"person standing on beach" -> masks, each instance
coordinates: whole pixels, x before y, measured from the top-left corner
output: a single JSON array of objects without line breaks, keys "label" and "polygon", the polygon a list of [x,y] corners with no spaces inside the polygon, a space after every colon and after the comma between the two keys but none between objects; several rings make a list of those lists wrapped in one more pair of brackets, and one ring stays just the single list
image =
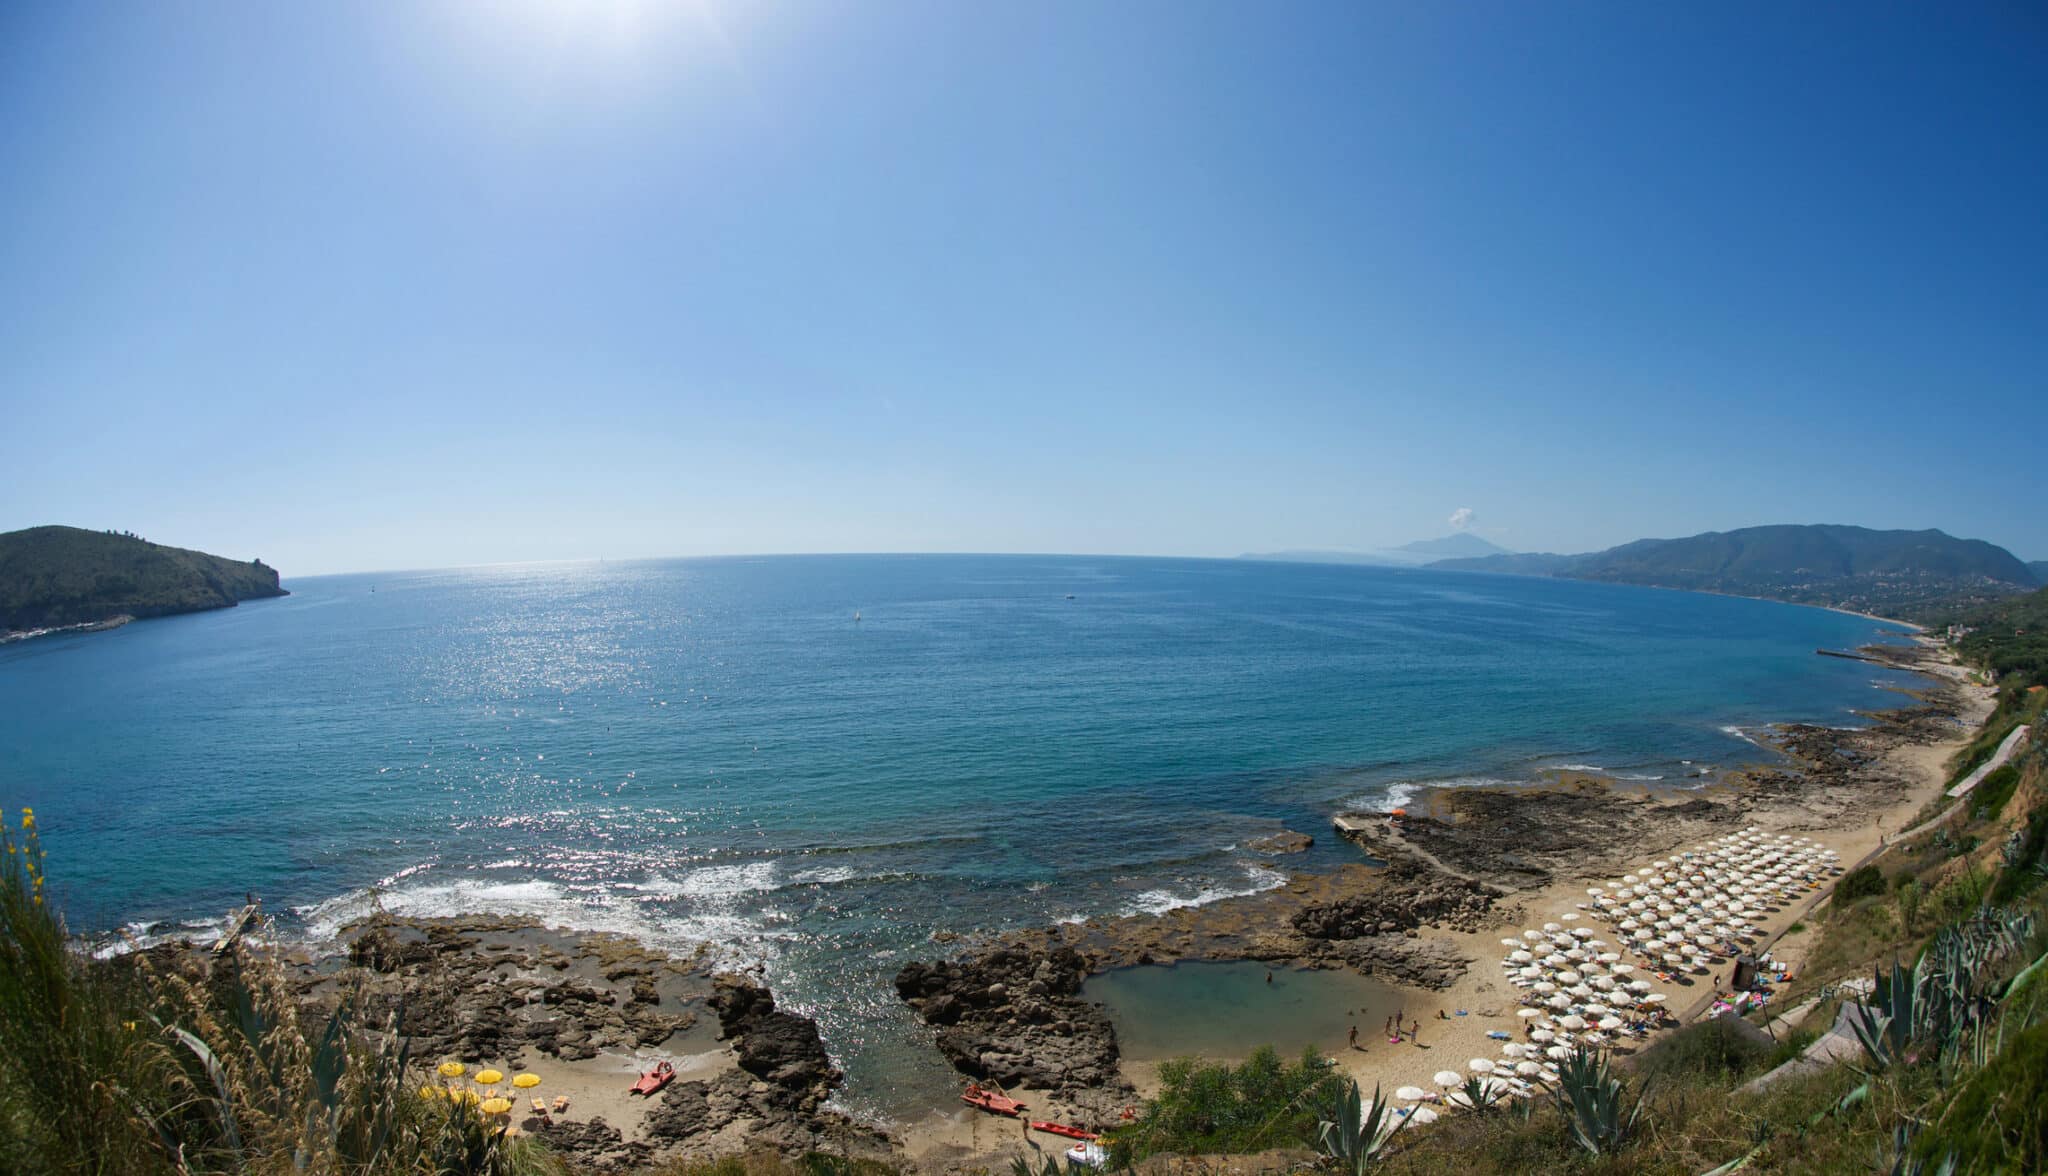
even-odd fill
[{"label": "person standing on beach", "polygon": [[1420,1024],[1418,1020],[1410,1023],[1409,1032],[1410,1041],[1419,1046],[1419,1032]]},{"label": "person standing on beach", "polygon": [[1355,1024],[1350,1027],[1349,1034],[1349,1047],[1355,1051],[1358,1047],[1357,1043],[1358,1037],[1358,1031]]}]

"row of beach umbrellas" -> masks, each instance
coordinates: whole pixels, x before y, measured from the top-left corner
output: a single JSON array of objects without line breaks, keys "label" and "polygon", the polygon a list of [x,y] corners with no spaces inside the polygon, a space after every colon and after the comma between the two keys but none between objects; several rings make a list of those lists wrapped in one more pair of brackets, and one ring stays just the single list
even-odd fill
[{"label": "row of beach umbrellas", "polygon": [[[1503,938],[1501,966],[1522,995],[1517,1014],[1528,1040],[1503,1042],[1500,1059],[1474,1057],[1466,1069],[1492,1097],[1525,1097],[1558,1079],[1557,1063],[1581,1046],[1601,1047],[1656,1024],[1668,999],[1642,972],[1703,971],[1728,951],[1760,936],[1755,920],[1788,904],[1842,869],[1839,854],[1807,838],[1768,834],[1752,828],[1649,863],[1587,893],[1588,902],[1518,936]],[[1467,1073],[1445,1069],[1432,1078],[1450,1106],[1466,1105]],[[1398,1086],[1395,1099],[1413,1104],[1440,1097],[1420,1086]],[[1437,1112],[1418,1105],[1406,1117],[1410,1123],[1434,1122]],[[1620,944],[1611,944],[1585,918],[1608,923]]]}]

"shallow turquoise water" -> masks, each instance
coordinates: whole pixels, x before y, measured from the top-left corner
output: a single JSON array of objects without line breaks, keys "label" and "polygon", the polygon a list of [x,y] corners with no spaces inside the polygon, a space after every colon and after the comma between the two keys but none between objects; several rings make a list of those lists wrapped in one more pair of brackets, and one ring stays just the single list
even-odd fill
[{"label": "shallow turquoise water", "polygon": [[1286,1058],[1312,1045],[1328,1055],[1348,1049],[1350,1028],[1357,1027],[1362,1049],[1386,1044],[1380,1028],[1396,1012],[1418,1021],[1436,1010],[1409,1006],[1397,989],[1348,971],[1274,969],[1257,962],[1186,962],[1168,966],[1152,965],[1121,969],[1092,978],[1083,985],[1082,997],[1104,1004],[1116,1026],[1123,1055],[1137,1061],[1155,1061],[1187,1055],[1227,1059],[1241,1058],[1256,1044],[1271,1044]]},{"label": "shallow turquoise water", "polygon": [[[1278,876],[1244,842],[1285,825],[1320,835],[1338,806],[1385,803],[1414,782],[1527,778],[1547,767],[1582,765],[1667,781],[1762,754],[1730,730],[1785,719],[1851,724],[1851,708],[1889,705],[1888,674],[1811,651],[1865,642],[1883,628],[1862,618],[1762,602],[1565,581],[1248,562],[1052,557],[895,556],[704,560],[516,567],[289,580],[290,598],[0,648],[0,804],[36,806],[73,924],[161,932],[217,916],[253,888],[300,934],[320,937],[376,900],[401,912],[519,911],[680,946],[708,940],[736,960],[761,962],[789,1004],[818,1016],[864,1110],[913,1105],[948,1081],[886,983],[905,959],[938,953],[928,935],[1195,903],[1271,885]],[[1350,852],[1322,835],[1297,866],[1328,865]]]}]

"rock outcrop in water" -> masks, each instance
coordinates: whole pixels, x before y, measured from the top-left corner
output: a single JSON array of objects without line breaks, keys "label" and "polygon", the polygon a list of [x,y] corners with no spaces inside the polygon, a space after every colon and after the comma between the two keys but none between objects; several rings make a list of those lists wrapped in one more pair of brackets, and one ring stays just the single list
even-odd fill
[{"label": "rock outcrop in water", "polygon": [[1040,952],[1010,946],[953,960],[905,965],[894,980],[898,994],[937,1030],[936,1047],[959,1072],[1008,1087],[1023,1086],[1051,1092],[1078,1108],[1092,1111],[1101,1126],[1135,1095],[1118,1071],[1119,1051],[1113,1026],[1100,1006],[1079,999],[1081,984],[1091,970],[1089,961],[1069,947]]}]

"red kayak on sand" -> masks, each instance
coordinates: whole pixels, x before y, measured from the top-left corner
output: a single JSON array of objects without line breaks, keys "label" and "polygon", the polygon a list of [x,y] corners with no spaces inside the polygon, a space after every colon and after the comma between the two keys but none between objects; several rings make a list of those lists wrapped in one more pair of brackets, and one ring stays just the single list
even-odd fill
[{"label": "red kayak on sand", "polygon": [[982,1087],[977,1084],[970,1084],[960,1098],[967,1104],[992,1113],[1015,1117],[1026,1108],[1024,1103],[1001,1094],[997,1091]]},{"label": "red kayak on sand", "polygon": [[653,1096],[675,1078],[675,1069],[669,1061],[662,1061],[641,1075],[629,1093]]},{"label": "red kayak on sand", "polygon": [[1031,1121],[1030,1126],[1035,1130],[1084,1141],[1095,1141],[1100,1139],[1100,1135],[1069,1125],[1044,1121]]}]

